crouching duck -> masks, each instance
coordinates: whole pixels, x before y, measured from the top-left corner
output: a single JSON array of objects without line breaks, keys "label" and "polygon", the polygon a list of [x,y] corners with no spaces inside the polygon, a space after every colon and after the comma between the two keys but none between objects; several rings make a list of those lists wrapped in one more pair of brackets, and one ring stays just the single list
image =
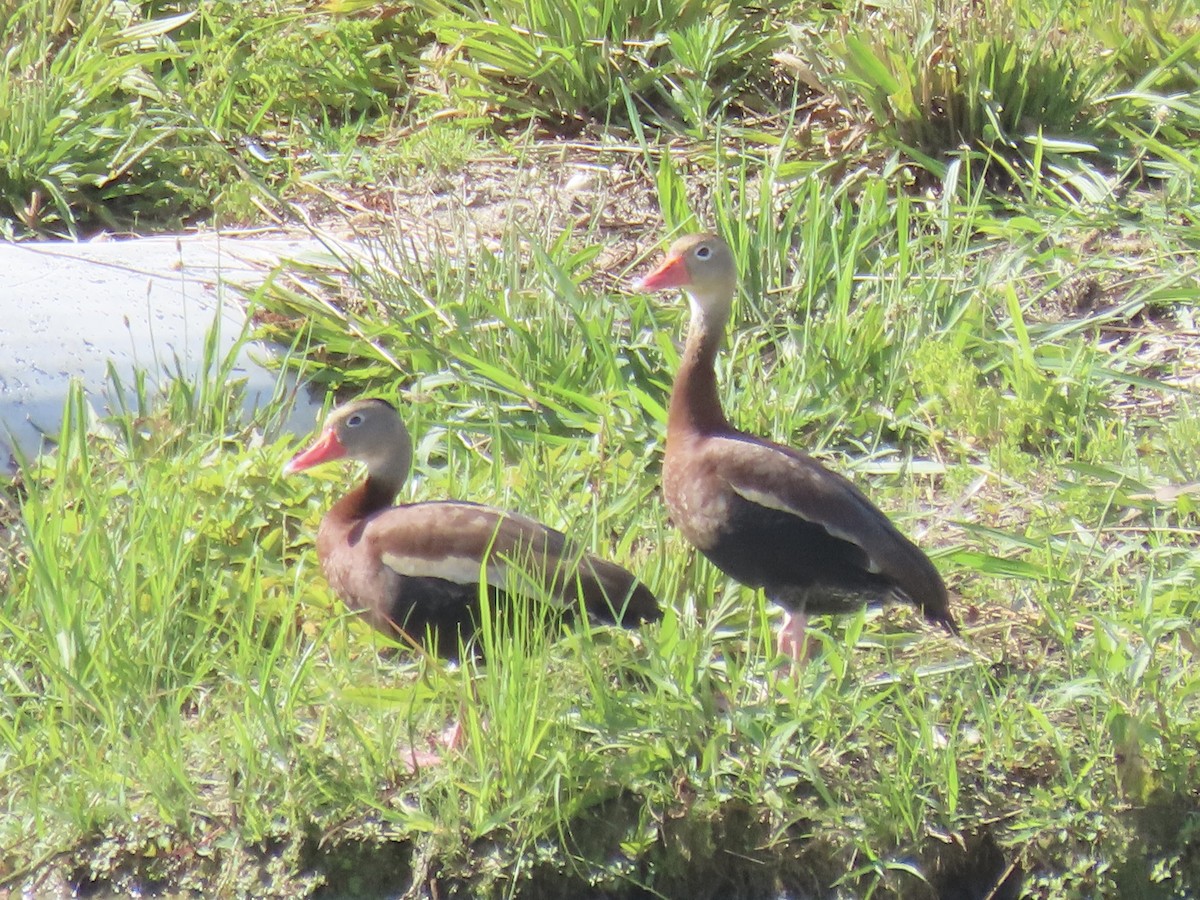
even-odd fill
[{"label": "crouching duck", "polygon": [[385,400],[365,399],[332,410],[317,441],[286,464],[284,474],[295,473],[329,461],[350,458],[366,464],[366,480],[333,505],[320,524],[315,545],[328,585],[346,604],[379,631],[425,647],[444,657],[455,657],[479,625],[480,581],[485,578],[490,601],[502,608],[509,590],[518,589],[536,599],[547,598],[566,611],[582,607],[598,620],[629,626],[660,619],[659,605],[653,593],[622,567],[581,551],[563,534],[525,516],[469,502],[439,501],[392,505],[408,476],[412,453],[411,439],[395,408]]},{"label": "crouching duck", "polygon": [[809,455],[732,428],[719,403],[714,362],[730,313],[737,277],[732,253],[724,240],[712,234],[695,234],[677,239],[660,266],[632,286],[635,291],[683,290],[690,300],[691,318],[681,363],[670,396],[663,478],[664,497],[672,520],[684,537],[726,574],[745,585],[763,589],[768,599],[786,610],[779,638],[780,651],[800,661],[805,655],[806,613],[848,613],[868,604],[902,600],[917,605],[927,619],[957,635],[944,582],[927,556],[896,529],[887,517],[851,481],[825,468]]}]

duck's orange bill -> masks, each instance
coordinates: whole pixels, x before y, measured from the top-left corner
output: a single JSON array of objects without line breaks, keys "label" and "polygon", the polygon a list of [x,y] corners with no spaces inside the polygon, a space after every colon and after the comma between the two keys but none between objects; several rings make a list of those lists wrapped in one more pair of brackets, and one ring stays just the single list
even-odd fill
[{"label": "duck's orange bill", "polygon": [[684,286],[688,281],[689,275],[683,255],[669,255],[661,265],[647,275],[635,282],[632,286],[634,291],[653,291]]},{"label": "duck's orange bill", "polygon": [[346,450],[333,429],[327,429],[310,447],[293,457],[284,467],[283,471],[285,475],[304,470],[325,462],[342,458],[346,455]]}]

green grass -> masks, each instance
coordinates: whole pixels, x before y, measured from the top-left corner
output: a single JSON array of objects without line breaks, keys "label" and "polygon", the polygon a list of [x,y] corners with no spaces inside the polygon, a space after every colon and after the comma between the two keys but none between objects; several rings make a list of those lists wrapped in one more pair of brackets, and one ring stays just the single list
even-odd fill
[{"label": "green grass", "polygon": [[[890,120],[857,144],[800,108],[763,124],[718,101],[695,104],[687,141],[639,121],[582,150],[480,126],[460,93],[470,83],[491,107],[548,121],[579,113],[579,83],[487,86],[495,73],[479,65],[438,85],[436,59],[413,60],[420,37],[406,18],[279,9],[271,27],[247,28],[249,12],[213,4],[178,28],[157,76],[207,91],[205,128],[275,137],[281,153],[240,186],[226,179],[231,204],[296,198],[306,185],[359,191],[392,171],[468,202],[384,221],[365,261],[285,264],[256,294],[305,376],[336,394],[395,394],[416,444],[412,498],[460,497],[523,510],[634,570],[666,603],[664,622],[642,630],[486,628],[490,665],[452,666],[395,649],[347,616],[321,578],[311,541],[321,514],[356,474],[334,468],[286,481],[278,472],[296,446],[267,421],[240,423],[224,368],[100,421],[74,393],[56,452],[24,468],[0,495],[0,889],[166,891],[235,895],[332,895],[937,897],[964,883],[982,897],[1010,867],[1030,897],[1188,897],[1200,892],[1200,668],[1197,664],[1200,407],[1196,324],[1200,275],[1192,26],[1182,6],[1130,15],[1097,1],[1087,13],[1029,2],[1012,28],[1063,28],[1040,43],[1050,57],[1079,46],[1111,48],[1120,66],[1082,121],[1113,139],[1086,158],[1099,179],[1083,194],[1052,146],[1024,143],[1020,154],[906,155]],[[718,375],[728,413],[742,427],[807,449],[860,483],[933,557],[951,585],[964,643],[930,631],[908,609],[821,623],[821,654],[794,680],[773,659],[772,610],[700,559],[668,524],[658,491],[666,399],[687,311],[680,300],[630,295],[621,289],[672,231],[704,225],[729,237],[744,278]],[[619,168],[622,187],[559,202],[563,159]],[[460,717],[468,740],[440,766],[412,771],[405,760]],[[850,4],[826,16],[846,34],[888,9]],[[671,111],[608,85],[609,109]],[[233,59],[239,87],[222,88],[216,73]],[[619,217],[654,204],[662,222]],[[82,214],[69,199],[48,231]],[[288,68],[292,39],[310,81]],[[887,53],[916,53],[897,36]]]},{"label": "green grass", "polygon": [[319,185],[328,178],[312,161],[315,151],[351,157],[359,140],[375,138],[398,101],[402,106],[415,30],[401,18],[375,22],[266,3],[136,4],[113,4],[97,0],[23,0],[11,3],[0,23],[0,44],[6,51],[0,67],[0,160],[0,237],[85,236],[97,230],[170,228],[212,216],[235,223],[277,204],[279,193],[298,197],[307,178]]},{"label": "green grass", "polygon": [[646,3],[641,0],[610,0],[567,7],[542,2],[422,0],[415,5],[430,18],[426,27],[449,49],[437,69],[461,83],[451,96],[469,109],[494,110],[507,117],[543,119],[574,130],[596,119],[624,119],[627,101],[652,114],[671,119],[700,133],[749,86],[764,77],[772,49],[783,43],[783,34],[763,7],[741,2],[710,5],[690,1]]},{"label": "green grass", "polygon": [[[1186,4],[1067,4],[1025,0],[982,20],[968,2],[884,5],[854,2],[827,9],[796,4],[590,2],[566,12],[553,2],[426,0],[400,7],[345,0],[315,9],[292,3],[109,4],[99,0],[12,0],[0,31],[5,56],[0,71],[0,234],[9,239],[39,235],[83,237],[99,229],[158,229],[196,223],[242,224],[269,211],[286,218],[350,209],[398,172],[461,167],[463,144],[504,142],[513,126],[531,122],[543,132],[642,139],[647,131],[709,141],[728,131],[775,144],[783,127],[804,137],[793,149],[819,163],[840,152],[878,162],[878,152],[899,152],[919,182],[953,192],[964,164],[995,188],[1101,200],[1106,193],[1195,166],[1178,148],[1200,130],[1195,58],[1200,26]],[[449,121],[455,135],[427,141],[422,132]]]},{"label": "green grass", "polygon": [[76,10],[45,0],[27,0],[6,11],[0,41],[6,52],[0,68],[0,160],[0,236],[8,239],[19,232],[75,234],[82,221],[111,227],[138,218],[178,220],[189,205],[203,204],[203,193],[192,186],[184,172],[188,158],[179,147],[199,139],[201,133],[175,111],[152,74],[175,56],[166,38],[187,16],[129,20],[104,3],[81,3]]},{"label": "green grass", "polygon": [[[327,378],[345,390],[401,385],[417,444],[415,497],[459,496],[523,509],[635,569],[669,604],[665,623],[636,634],[595,630],[559,637],[497,631],[489,668],[376,656],[376,639],[344,616],[317,573],[310,534],[346,472],[284,482],[276,474],[291,449],[234,423],[219,392],[148,408],[112,435],[87,431],[77,397],[58,453],[22,476],[11,591],[4,610],[6,869],[19,879],[48,868],[124,887],[199,884],[246,892],[268,871],[278,893],[304,892],[323,879],[345,891],[387,893],[417,877],[502,895],[580,890],[724,896],[839,884],[854,895],[924,896],[987,845],[1021,867],[1032,896],[1093,896],[1139,885],[1145,896],[1185,896],[1196,887],[1197,679],[1194,638],[1197,514],[1193,494],[1160,489],[1196,480],[1195,396],[1166,386],[1195,362],[1151,352],[1162,322],[1186,321],[1196,302],[1196,258],[1187,227],[1160,219],[1152,201],[1108,207],[1109,233],[1154,231],[1126,255],[1085,251],[1089,223],[1052,205],[1013,219],[983,195],[959,207],[918,204],[883,175],[848,184],[781,185],[769,158],[712,169],[713,213],[743,261],[772,260],[758,290],[743,296],[721,370],[724,399],[740,425],[815,449],[833,466],[851,472],[935,554],[954,587],[968,642],[962,646],[921,628],[906,610],[829,625],[820,657],[793,683],[774,667],[766,610],[693,554],[667,524],[656,491],[666,389],[684,316],[681,306],[592,288],[596,235],[508,232],[498,250],[417,259],[398,240],[345,284],[340,315],[276,287],[262,297],[280,312],[303,308]],[[467,747],[438,768],[408,773],[404,753],[464,715]],[[1053,304],[1069,279],[1112,285],[1115,302],[1068,309]],[[771,231],[771,206],[755,197],[767,189],[788,191],[794,213]]]}]

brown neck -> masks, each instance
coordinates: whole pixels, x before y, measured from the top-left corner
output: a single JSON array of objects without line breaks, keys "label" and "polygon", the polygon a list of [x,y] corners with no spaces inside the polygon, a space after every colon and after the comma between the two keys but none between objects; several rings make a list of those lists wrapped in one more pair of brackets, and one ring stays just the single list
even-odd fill
[{"label": "brown neck", "polygon": [[326,521],[338,521],[347,523],[359,521],[380,510],[391,506],[401,485],[389,479],[369,475],[363,482],[345,495],[332,506],[326,516]]},{"label": "brown neck", "polygon": [[723,331],[723,322],[710,323],[694,312],[692,318],[680,366],[674,381],[669,405],[668,434],[711,434],[730,430],[730,425],[721,408],[717,387],[714,362]]}]

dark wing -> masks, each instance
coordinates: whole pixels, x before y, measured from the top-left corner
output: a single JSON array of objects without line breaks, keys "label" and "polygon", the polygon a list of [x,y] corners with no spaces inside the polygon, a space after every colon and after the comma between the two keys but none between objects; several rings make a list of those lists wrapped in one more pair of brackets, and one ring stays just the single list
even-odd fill
[{"label": "dark wing", "polygon": [[720,457],[716,469],[732,491],[750,503],[819,527],[846,545],[845,558],[871,574],[893,583],[910,601],[921,607],[926,617],[958,632],[949,613],[948,595],[942,578],[925,554],[897,530],[888,518],[849,480],[829,470],[810,457],[786,447],[749,437],[723,436],[706,441],[704,453]]},{"label": "dark wing", "polygon": [[527,517],[473,503],[442,501],[393,507],[372,518],[363,534],[387,568],[408,578],[436,578],[463,585],[477,585],[482,581],[503,592],[550,597],[559,607],[572,608],[581,597],[588,612],[602,619],[628,625],[657,620],[661,615],[656,597],[624,568],[582,551],[561,533]]}]

